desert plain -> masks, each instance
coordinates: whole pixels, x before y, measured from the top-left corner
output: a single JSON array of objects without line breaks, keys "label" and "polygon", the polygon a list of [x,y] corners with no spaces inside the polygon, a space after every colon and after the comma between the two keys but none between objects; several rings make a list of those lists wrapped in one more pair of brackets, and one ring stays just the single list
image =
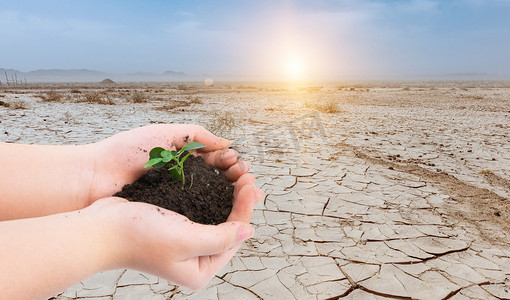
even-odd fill
[{"label": "desert plain", "polygon": [[200,124],[214,133],[232,140],[232,145],[250,165],[258,185],[266,194],[257,207],[251,220],[256,233],[202,291],[190,291],[151,275],[131,270],[118,270],[100,273],[56,295],[52,299],[397,299],[510,299],[510,81],[375,81],[370,82],[333,82],[302,84],[222,82],[207,86],[202,83],[55,83],[0,87],[0,141],[14,143],[65,144],[84,144],[98,141],[119,132],[145,125],[160,123],[181,123]]}]

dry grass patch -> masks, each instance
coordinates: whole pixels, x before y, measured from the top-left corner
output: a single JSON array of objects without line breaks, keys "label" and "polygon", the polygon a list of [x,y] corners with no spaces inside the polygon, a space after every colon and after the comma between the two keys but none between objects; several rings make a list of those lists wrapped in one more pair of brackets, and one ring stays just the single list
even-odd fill
[{"label": "dry grass patch", "polygon": [[145,103],[149,102],[150,98],[150,96],[144,93],[138,92],[134,92],[128,97],[128,101],[132,103]]},{"label": "dry grass patch", "polygon": [[200,98],[195,96],[195,97],[190,96],[189,95],[187,99],[190,101],[187,103],[194,104],[203,104],[203,102]]},{"label": "dry grass patch", "polygon": [[190,105],[190,103],[185,101],[171,100],[169,100],[167,104],[163,106],[159,107],[159,109],[170,111],[174,110],[178,108],[181,108],[181,111],[183,111],[182,107],[186,107]]},{"label": "dry grass patch", "polygon": [[38,95],[39,98],[46,102],[62,102],[63,98],[62,93],[58,92],[54,90],[49,90],[42,94]]},{"label": "dry grass patch", "polygon": [[108,95],[104,95],[98,92],[88,92],[83,94],[84,98],[84,102],[89,103],[99,104],[106,105],[115,105],[115,103]]},{"label": "dry grass patch", "polygon": [[337,100],[333,99],[328,99],[326,100],[314,100],[316,101],[311,100],[305,101],[304,104],[305,107],[314,109],[323,113],[338,113],[343,111],[340,107],[340,105]]},{"label": "dry grass patch", "polygon": [[9,107],[13,109],[26,109],[28,108],[25,102],[20,100],[10,103]]},{"label": "dry grass patch", "polygon": [[21,100],[20,100],[9,103],[9,102],[0,101],[0,106],[3,107],[14,109],[26,109],[28,108],[25,102]]},{"label": "dry grass patch", "polygon": [[241,124],[241,119],[236,116],[233,112],[225,111],[220,111],[212,114],[210,117],[209,121],[204,124],[203,123],[204,127],[214,134],[228,139],[233,139],[238,137],[243,131]]}]

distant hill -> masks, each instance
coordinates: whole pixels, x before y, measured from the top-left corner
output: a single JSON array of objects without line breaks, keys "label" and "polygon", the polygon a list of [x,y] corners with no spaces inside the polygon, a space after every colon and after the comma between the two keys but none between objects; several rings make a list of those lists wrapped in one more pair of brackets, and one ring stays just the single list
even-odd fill
[{"label": "distant hill", "polygon": [[107,73],[103,72],[85,69],[73,69],[69,70],[57,69],[40,69],[34,71],[26,72],[25,74],[29,76],[43,76],[47,77],[56,76],[84,77],[91,76],[102,76],[104,77]]},{"label": "distant hill", "polygon": [[25,79],[30,82],[78,82],[82,81],[97,82],[107,78],[117,81],[158,81],[181,80],[189,80],[194,78],[189,76],[182,72],[168,71],[162,73],[157,73],[139,72],[124,74],[113,74],[100,71],[85,69],[72,69],[68,70],[64,69],[42,69],[25,72],[13,69],[8,69],[0,68],[0,81],[5,82],[6,74],[9,80],[15,75],[19,81]]},{"label": "distant hill", "polygon": [[108,78],[105,79],[100,82],[100,84],[107,85],[112,85],[117,84],[114,81]]},{"label": "distant hill", "polygon": [[163,75],[174,76],[185,76],[187,75],[183,72],[167,71],[163,73]]}]

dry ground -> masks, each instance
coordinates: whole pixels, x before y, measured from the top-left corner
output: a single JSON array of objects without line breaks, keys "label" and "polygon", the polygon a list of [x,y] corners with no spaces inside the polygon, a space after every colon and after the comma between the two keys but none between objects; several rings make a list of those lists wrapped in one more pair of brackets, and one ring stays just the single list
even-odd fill
[{"label": "dry ground", "polygon": [[20,143],[75,144],[94,142],[121,131],[152,123],[199,123],[217,134],[234,140],[233,146],[250,162],[258,184],[267,194],[256,210],[253,219],[256,234],[217,276],[204,291],[192,292],[146,274],[122,270],[98,274],[56,296],[57,299],[90,298],[148,299],[181,298],[204,299],[303,299],[349,298],[494,299],[510,297],[510,82],[453,82],[406,82],[322,83],[298,87],[272,83],[220,83],[208,88],[200,84],[146,83],[103,86],[95,84],[49,84],[0,89],[0,141]]}]

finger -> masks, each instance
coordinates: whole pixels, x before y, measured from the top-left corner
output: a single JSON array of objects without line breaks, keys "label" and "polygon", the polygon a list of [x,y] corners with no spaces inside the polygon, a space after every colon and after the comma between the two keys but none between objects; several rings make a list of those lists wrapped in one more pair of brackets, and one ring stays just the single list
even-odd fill
[{"label": "finger", "polygon": [[255,205],[263,198],[263,192],[259,189],[252,185],[246,185],[240,189],[237,196],[234,200],[233,208],[227,220],[228,221],[238,221],[242,222],[249,223],[251,219]]},{"label": "finger", "polygon": [[[211,256],[203,256],[199,257],[199,271],[196,277],[199,282],[198,287],[205,286],[214,275],[229,262],[242,245],[241,241],[238,244],[218,254]],[[248,222],[251,218],[254,206],[263,198],[263,191],[252,185],[244,185],[239,194],[239,196],[235,201],[233,209],[227,222],[235,221]]]},{"label": "finger", "polygon": [[171,129],[175,131],[175,136],[173,141],[176,148],[181,148],[188,143],[193,141],[201,143],[207,146],[204,148],[198,149],[198,152],[207,152],[226,148],[230,145],[230,141],[216,136],[201,126],[197,125],[177,125]]},{"label": "finger", "polygon": [[189,258],[201,256],[207,256],[222,253],[239,244],[246,239],[250,238],[253,234],[253,228],[248,223],[238,222],[226,222],[218,225],[206,225],[195,223],[190,223],[189,232],[193,238],[188,239],[188,246],[186,250],[186,256]]},{"label": "finger", "polygon": [[227,169],[233,165],[237,162],[239,157],[239,153],[232,149],[222,149],[222,150],[200,153],[206,163],[214,166],[220,169]]},{"label": "finger", "polygon": [[182,262],[178,276],[181,280],[169,280],[182,286],[184,286],[193,290],[199,290],[205,288],[213,277],[221,269],[229,262],[242,245],[240,241],[238,244],[224,252],[215,255],[201,256],[190,259]]},{"label": "finger", "polygon": [[216,274],[228,263],[237,252],[241,246],[242,242],[238,243],[238,244],[222,253],[212,256],[202,256],[198,258],[199,271],[198,280],[200,280],[200,284],[205,287],[215,274]]},{"label": "finger", "polygon": [[235,164],[230,167],[226,170],[224,172],[225,176],[232,182],[236,182],[241,176],[249,171],[249,164],[245,161],[240,160]]},{"label": "finger", "polygon": [[234,199],[236,199],[241,188],[245,186],[246,185],[253,185],[255,182],[255,176],[249,173],[244,173],[246,174],[241,175],[238,180],[234,183],[234,191],[233,195]]},{"label": "finger", "polygon": [[112,204],[118,203],[129,202],[128,200],[123,198],[117,197],[104,197],[106,198],[101,198],[95,201],[94,202],[92,205],[97,208],[103,208],[108,206]]}]

